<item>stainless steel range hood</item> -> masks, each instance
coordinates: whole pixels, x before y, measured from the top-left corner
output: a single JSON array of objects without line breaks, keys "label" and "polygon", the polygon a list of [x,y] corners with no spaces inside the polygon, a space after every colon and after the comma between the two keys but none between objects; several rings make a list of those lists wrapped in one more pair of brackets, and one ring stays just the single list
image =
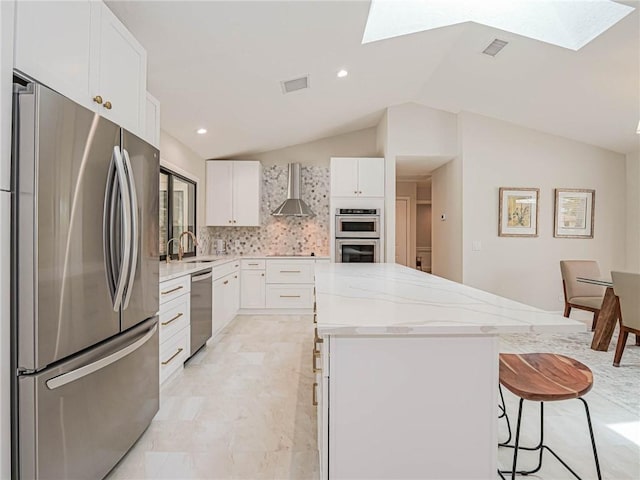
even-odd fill
[{"label": "stainless steel range hood", "polygon": [[277,208],[272,213],[273,216],[313,216],[315,215],[309,207],[300,197],[301,173],[301,167],[299,163],[290,163],[288,167],[288,190],[287,199]]}]

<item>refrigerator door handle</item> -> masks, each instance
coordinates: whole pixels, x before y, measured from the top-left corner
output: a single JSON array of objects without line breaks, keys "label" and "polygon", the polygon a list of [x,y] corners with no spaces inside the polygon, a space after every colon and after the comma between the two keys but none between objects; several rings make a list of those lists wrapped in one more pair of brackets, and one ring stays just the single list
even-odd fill
[{"label": "refrigerator door handle", "polygon": [[116,198],[118,194],[115,167],[115,159],[113,154],[109,168],[105,193],[103,216],[103,248],[105,264],[105,269],[109,291],[113,308],[117,309],[115,301],[117,268],[115,264],[115,253],[113,249],[115,230],[114,221],[115,223],[114,214],[115,206],[117,205]]},{"label": "refrigerator door handle", "polygon": [[157,322],[144,336],[120,350],[96,361],[67,373],[54,377],[46,381],[47,387],[51,390],[58,388],[89,375],[114,363],[128,355],[144,345],[155,333],[157,329]]},{"label": "refrigerator door handle", "polygon": [[139,231],[138,226],[138,210],[137,195],[135,187],[135,181],[129,155],[126,149],[122,150],[127,176],[127,183],[130,199],[129,205],[130,209],[132,235],[130,241],[130,249],[131,255],[130,262],[130,266],[128,270],[128,279],[124,301],[122,306],[123,310],[127,308],[129,303],[133,287],[137,265],[138,255]]},{"label": "refrigerator door handle", "polygon": [[131,248],[131,202],[127,176],[123,159],[118,146],[114,146],[113,152],[122,201],[122,257],[120,265],[120,272],[117,283],[114,306],[114,311],[118,311],[123,302],[124,293],[128,278],[126,272],[129,272]]}]

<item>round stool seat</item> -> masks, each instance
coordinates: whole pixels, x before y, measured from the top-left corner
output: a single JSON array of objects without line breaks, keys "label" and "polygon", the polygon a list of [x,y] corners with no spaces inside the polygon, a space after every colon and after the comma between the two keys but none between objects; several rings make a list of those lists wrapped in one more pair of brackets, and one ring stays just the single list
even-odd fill
[{"label": "round stool seat", "polygon": [[549,353],[530,353],[528,354],[499,354],[499,373],[500,383],[517,396],[527,400],[536,401],[552,401],[578,398],[584,395],[593,387],[593,374],[588,367],[574,359],[561,355]]}]

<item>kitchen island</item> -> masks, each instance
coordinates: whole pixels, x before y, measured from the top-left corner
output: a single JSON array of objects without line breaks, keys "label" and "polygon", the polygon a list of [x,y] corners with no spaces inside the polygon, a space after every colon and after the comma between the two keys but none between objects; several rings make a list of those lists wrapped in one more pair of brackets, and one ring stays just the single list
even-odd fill
[{"label": "kitchen island", "polygon": [[322,479],[409,479],[488,479],[497,477],[497,427],[499,335],[503,333],[550,332],[575,332],[587,329],[582,323],[460,284],[395,264],[329,264],[316,267],[317,335],[322,338],[320,359],[314,361],[318,375],[315,395],[318,405],[318,437]]}]

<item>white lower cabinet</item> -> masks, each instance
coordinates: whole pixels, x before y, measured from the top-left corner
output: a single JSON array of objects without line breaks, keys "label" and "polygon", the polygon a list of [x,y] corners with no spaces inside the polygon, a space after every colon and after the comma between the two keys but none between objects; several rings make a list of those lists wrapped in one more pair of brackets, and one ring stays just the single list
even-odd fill
[{"label": "white lower cabinet", "polygon": [[289,308],[306,309],[313,307],[313,284],[308,285],[282,284],[268,284],[266,287],[266,308],[283,309]]},{"label": "white lower cabinet", "polygon": [[[448,478],[481,479],[495,478],[497,465],[497,426],[498,335],[461,336],[457,335],[380,335],[372,336],[344,335],[325,335],[321,348],[322,371],[314,386],[317,411],[321,479],[370,478],[382,479],[417,478],[428,480]],[[462,425],[463,434],[451,425]],[[471,369],[469,361],[472,357],[474,363]],[[320,311],[319,322],[324,323]]]},{"label": "white lower cabinet", "polygon": [[190,289],[191,283],[190,274],[160,283],[159,338],[159,372],[160,384],[167,380],[173,373],[181,369],[184,363],[190,357]]},{"label": "white lower cabinet", "polygon": [[240,307],[240,281],[239,262],[234,261],[222,265],[218,267],[213,267],[214,280],[213,285],[213,309],[212,328],[214,337],[218,333],[235,318]]},{"label": "white lower cabinet", "polygon": [[266,305],[266,295],[265,270],[241,270],[241,283],[240,294],[241,308],[246,309],[263,309]]},{"label": "white lower cabinet", "polygon": [[188,325],[160,345],[159,351],[160,365],[160,384],[167,380],[173,373],[183,368],[183,364],[190,357],[190,326]]}]

